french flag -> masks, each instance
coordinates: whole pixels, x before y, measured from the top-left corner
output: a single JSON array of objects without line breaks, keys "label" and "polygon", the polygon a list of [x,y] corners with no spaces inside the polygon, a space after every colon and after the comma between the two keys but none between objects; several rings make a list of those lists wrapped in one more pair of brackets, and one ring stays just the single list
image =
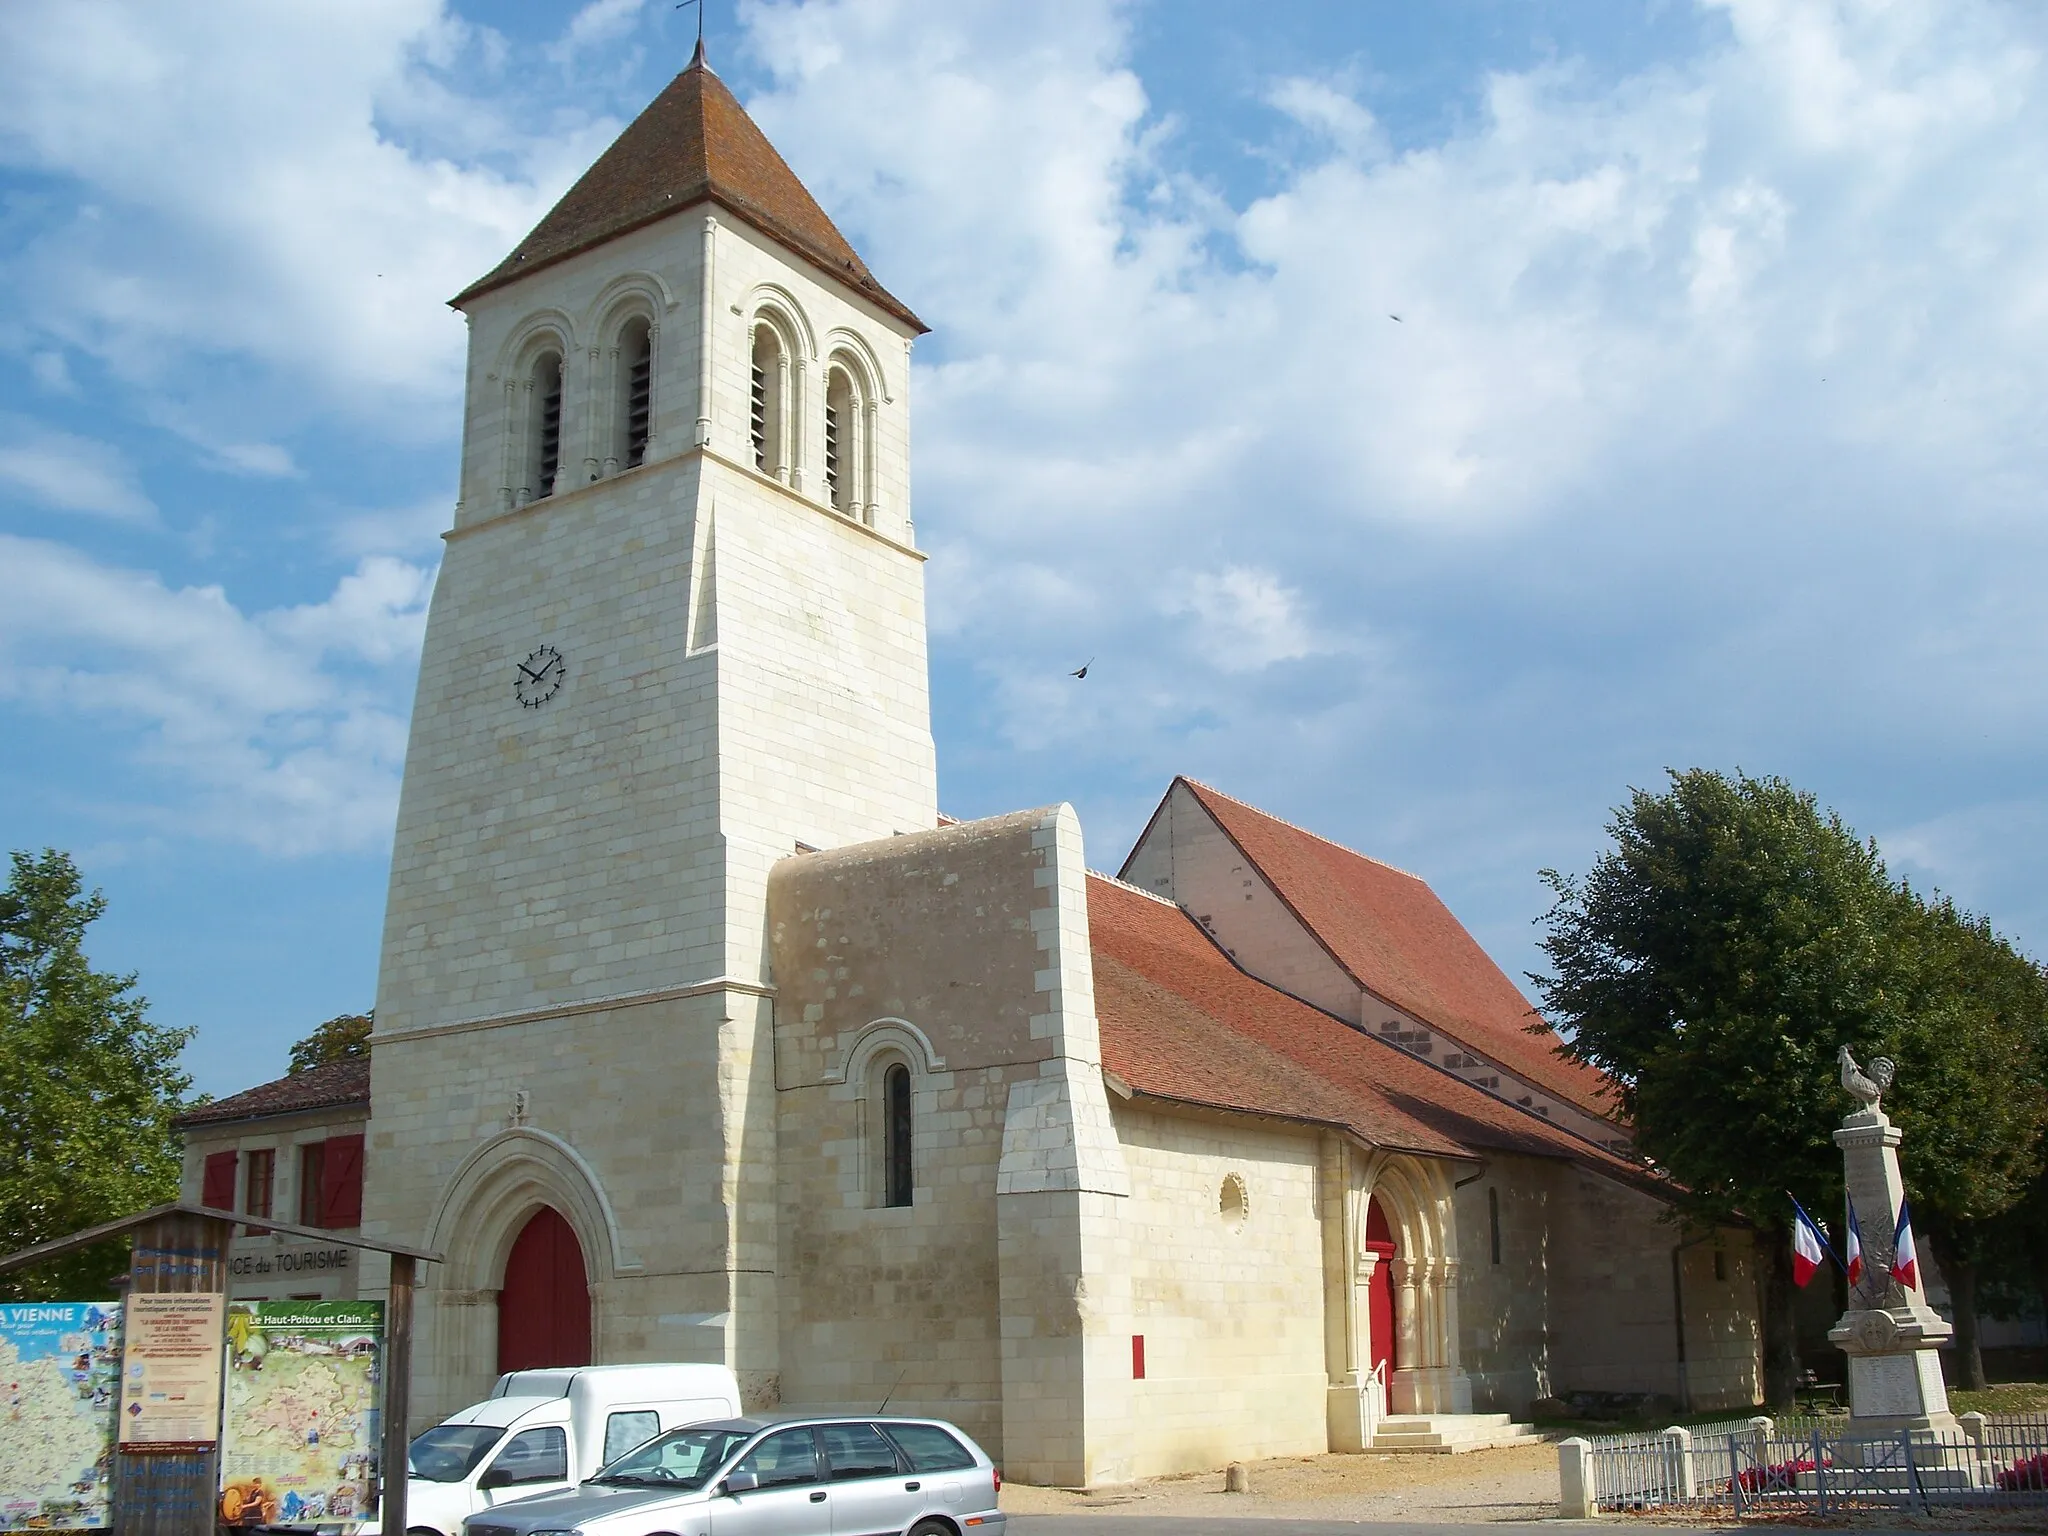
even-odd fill
[{"label": "french flag", "polygon": [[1907,1202],[1902,1198],[1895,1234],[1892,1276],[1906,1289],[1918,1289],[1917,1257]]},{"label": "french flag", "polygon": [[1795,1225],[1793,1233],[1793,1272],[1796,1286],[1805,1287],[1819,1268],[1827,1252],[1826,1244],[1816,1225],[1795,1199]]},{"label": "french flag", "polygon": [[1852,1287],[1859,1284],[1863,1273],[1863,1262],[1859,1227],[1852,1198],[1847,1203],[1847,1230],[1845,1271],[1848,1282]]}]

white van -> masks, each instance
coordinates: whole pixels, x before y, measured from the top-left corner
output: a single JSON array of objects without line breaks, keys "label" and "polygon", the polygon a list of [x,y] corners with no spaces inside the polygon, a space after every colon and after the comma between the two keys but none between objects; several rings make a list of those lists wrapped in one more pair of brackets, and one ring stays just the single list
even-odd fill
[{"label": "white van", "polygon": [[703,1364],[643,1364],[529,1370],[500,1376],[489,1398],[455,1414],[411,1441],[407,1498],[407,1530],[429,1536],[458,1536],[464,1518],[509,1501],[570,1489],[610,1461],[672,1427],[739,1414],[737,1381],[729,1367]]}]

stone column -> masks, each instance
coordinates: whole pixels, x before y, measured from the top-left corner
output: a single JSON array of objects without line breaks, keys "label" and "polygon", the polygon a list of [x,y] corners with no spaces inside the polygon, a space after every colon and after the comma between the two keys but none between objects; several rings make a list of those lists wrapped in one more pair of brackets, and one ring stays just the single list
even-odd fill
[{"label": "stone column", "polygon": [[1848,1117],[1833,1139],[1843,1149],[1847,1189],[1858,1215],[1863,1255],[1862,1281],[1851,1289],[1847,1309],[1828,1338],[1848,1355],[1848,1382],[1853,1428],[1859,1433],[1895,1433],[1902,1429],[1955,1429],[1937,1351],[1953,1329],[1929,1307],[1921,1287],[1903,1288],[1892,1274],[1894,1227],[1905,1195],[1896,1152],[1903,1135],[1874,1104]]}]

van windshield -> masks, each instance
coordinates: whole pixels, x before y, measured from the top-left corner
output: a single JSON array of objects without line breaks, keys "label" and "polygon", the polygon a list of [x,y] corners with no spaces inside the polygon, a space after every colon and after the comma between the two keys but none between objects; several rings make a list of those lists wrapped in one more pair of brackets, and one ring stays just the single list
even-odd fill
[{"label": "van windshield", "polygon": [[464,1480],[505,1433],[504,1428],[484,1425],[442,1425],[426,1431],[411,1441],[407,1464],[412,1475],[430,1481],[450,1483]]},{"label": "van windshield", "polygon": [[673,1431],[644,1444],[603,1468],[590,1481],[605,1485],[671,1487],[684,1490],[699,1489],[752,1435],[754,1430],[726,1427],[703,1426]]}]

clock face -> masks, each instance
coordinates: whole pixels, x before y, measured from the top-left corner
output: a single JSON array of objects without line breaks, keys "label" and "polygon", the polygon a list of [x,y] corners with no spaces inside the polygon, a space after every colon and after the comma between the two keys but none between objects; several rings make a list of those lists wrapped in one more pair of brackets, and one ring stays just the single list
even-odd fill
[{"label": "clock face", "polygon": [[523,663],[517,664],[514,682],[515,696],[523,706],[530,709],[539,708],[558,692],[565,678],[566,664],[562,654],[552,646],[543,645],[532,652]]}]

